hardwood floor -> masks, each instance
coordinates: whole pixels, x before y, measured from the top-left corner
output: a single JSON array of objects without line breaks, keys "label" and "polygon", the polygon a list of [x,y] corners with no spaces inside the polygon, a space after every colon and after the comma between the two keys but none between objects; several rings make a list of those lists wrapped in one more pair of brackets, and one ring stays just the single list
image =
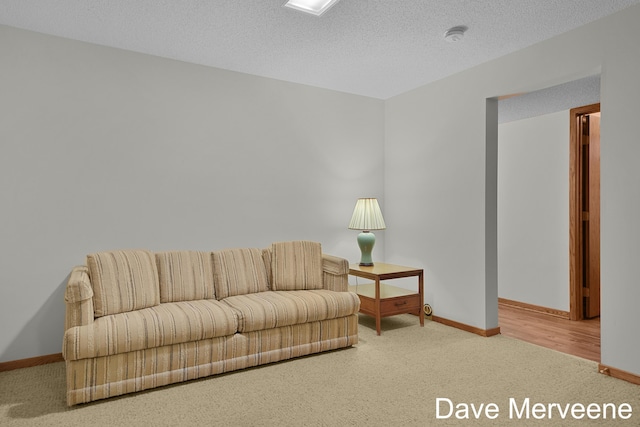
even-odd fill
[{"label": "hardwood floor", "polygon": [[594,361],[600,362],[600,318],[580,321],[571,321],[566,319],[506,305],[499,303],[499,323],[501,334],[565,353]]}]

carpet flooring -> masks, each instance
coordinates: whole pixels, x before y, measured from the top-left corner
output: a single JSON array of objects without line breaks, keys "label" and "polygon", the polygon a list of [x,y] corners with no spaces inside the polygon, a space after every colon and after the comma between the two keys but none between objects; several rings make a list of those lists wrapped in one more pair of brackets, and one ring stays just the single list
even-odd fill
[{"label": "carpet flooring", "polygon": [[[64,364],[58,363],[0,373],[0,426],[7,426],[409,426],[640,426],[640,386],[599,374],[596,363],[502,336],[484,338],[427,320],[423,329],[415,316],[402,315],[383,319],[381,336],[376,336],[374,320],[367,316],[360,316],[359,343],[354,347],[244,370],[68,408],[65,403]],[[580,412],[580,405],[591,406],[591,420],[586,412]],[[625,403],[629,405],[631,417],[627,413]],[[474,414],[481,407],[478,417]]]}]

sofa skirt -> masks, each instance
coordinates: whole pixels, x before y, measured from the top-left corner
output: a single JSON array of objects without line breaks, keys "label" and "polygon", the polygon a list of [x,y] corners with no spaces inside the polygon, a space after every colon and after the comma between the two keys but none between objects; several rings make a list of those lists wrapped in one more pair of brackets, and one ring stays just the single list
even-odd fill
[{"label": "sofa skirt", "polygon": [[358,342],[358,314],[345,317],[282,327],[172,345],[95,358],[66,361],[67,402],[69,406],[208,376],[311,354],[351,346]]}]

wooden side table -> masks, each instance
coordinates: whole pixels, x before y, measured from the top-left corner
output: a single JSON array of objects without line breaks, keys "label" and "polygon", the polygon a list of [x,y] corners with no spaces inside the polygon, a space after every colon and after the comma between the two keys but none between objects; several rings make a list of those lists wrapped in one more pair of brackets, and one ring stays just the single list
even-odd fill
[{"label": "wooden side table", "polygon": [[[419,316],[421,326],[424,326],[424,312],[423,308],[424,302],[424,274],[422,269],[376,262],[373,266],[361,266],[357,264],[351,264],[349,274],[358,277],[372,280],[375,282],[349,287],[350,291],[357,293],[361,301],[360,312],[375,317],[377,335],[381,334],[381,318],[394,315],[406,313],[415,314]],[[382,283],[382,280],[418,276],[418,292],[396,287]]]}]

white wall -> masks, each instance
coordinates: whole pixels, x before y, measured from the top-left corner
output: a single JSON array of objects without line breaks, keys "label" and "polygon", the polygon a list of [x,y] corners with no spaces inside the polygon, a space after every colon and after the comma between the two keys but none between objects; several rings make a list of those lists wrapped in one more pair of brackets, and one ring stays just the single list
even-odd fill
[{"label": "white wall", "polygon": [[569,110],[499,124],[498,175],[498,292],[499,297],[569,312],[569,219],[569,187]]},{"label": "white wall", "polygon": [[637,337],[639,287],[640,231],[636,220],[640,205],[640,168],[635,167],[640,154],[635,119],[638,115],[640,51],[640,5],[536,45],[393,98],[385,102],[232,73],[49,37],[0,26],[0,200],[0,361],[60,352],[63,284],[71,266],[82,262],[87,252],[116,247],[215,249],[230,246],[263,246],[276,239],[307,238],[322,241],[326,251],[358,260],[354,233],[345,229],[357,196],[384,196],[382,206],[389,229],[378,234],[377,258],[426,268],[426,297],[437,315],[484,329],[497,326],[497,180],[497,103],[486,98],[544,88],[602,72],[602,224],[602,363],[640,375],[640,343]]},{"label": "white wall", "polygon": [[640,82],[638,71],[640,67],[640,6],[616,15],[618,28],[606,34],[607,46],[604,57],[601,106],[601,333],[602,363],[640,375],[640,342],[638,330],[640,323],[640,311],[637,306],[640,299],[640,226],[638,221],[640,209],[640,141],[638,129],[638,117],[640,113]]},{"label": "white wall", "polygon": [[484,329],[498,327],[496,301],[491,295],[497,293],[497,281],[489,280],[495,254],[486,251],[496,234],[485,225],[491,222],[496,189],[487,168],[494,164],[492,131],[485,120],[489,109],[485,99],[507,94],[537,90],[602,72],[601,85],[602,132],[601,141],[602,215],[601,219],[602,309],[602,363],[640,375],[640,343],[637,333],[640,316],[636,306],[640,298],[638,262],[640,254],[640,228],[637,224],[637,213],[640,207],[640,169],[636,166],[640,153],[636,121],[640,88],[637,71],[640,66],[640,6],[633,7],[546,41],[390,99],[386,101],[385,182],[386,219],[395,225],[392,234],[390,226],[385,241],[385,258],[392,262],[404,262],[424,266],[426,275],[426,300],[432,304],[436,315]]},{"label": "white wall", "polygon": [[[277,240],[308,239],[322,242],[324,251],[358,261],[357,232],[346,229],[357,197],[379,197],[383,207],[383,101],[204,67],[92,45],[0,26],[0,199],[0,362],[61,352],[64,312],[63,293],[67,276],[73,265],[82,264],[87,253],[115,248],[180,249],[213,250],[228,247],[264,247]],[[384,233],[378,233],[376,252],[380,257],[384,251]]]},{"label": "white wall", "polygon": [[[386,261],[423,267],[425,271],[425,300],[433,306],[435,315],[484,329],[497,326],[497,312],[494,325],[487,326],[485,320],[485,225],[485,164],[486,158],[485,127],[486,96],[468,96],[478,91],[473,81],[453,76],[386,101],[385,187],[386,215],[388,226],[385,257]],[[496,123],[497,128],[497,105],[496,101]]]}]

